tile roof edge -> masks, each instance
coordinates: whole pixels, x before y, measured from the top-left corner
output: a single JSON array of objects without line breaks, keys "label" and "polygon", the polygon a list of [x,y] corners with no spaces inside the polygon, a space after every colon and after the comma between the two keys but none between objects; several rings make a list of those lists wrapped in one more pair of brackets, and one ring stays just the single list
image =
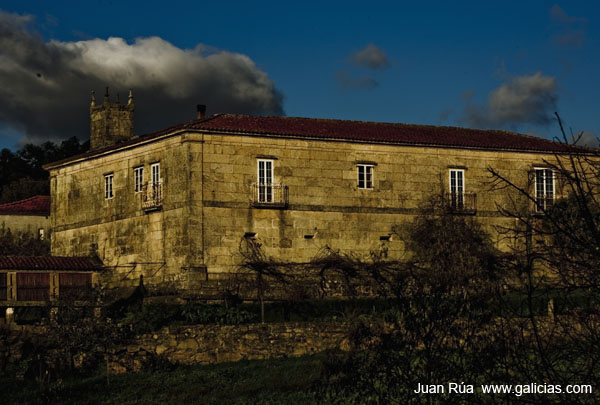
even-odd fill
[{"label": "tile roof edge", "polygon": [[171,126],[164,129],[141,135],[137,135],[125,141],[99,149],[92,150],[57,161],[48,163],[43,165],[43,169],[47,170],[68,164],[81,159],[90,158],[107,153],[110,153],[121,148],[133,147],[134,146],[141,143],[150,142],[163,136],[170,136],[178,133],[188,125],[195,123],[207,121],[215,118],[221,114],[216,114],[199,120],[193,120],[183,123]]},{"label": "tile roof edge", "polygon": [[[4,271],[12,269],[28,271],[41,271],[45,270],[52,271],[98,271],[102,270],[104,266],[93,258],[88,256],[34,256],[12,255],[4,255],[0,257],[0,270]],[[11,266],[4,266],[8,261],[13,262]],[[31,263],[37,261],[38,263]]]},{"label": "tile roof edge", "polygon": [[[228,135],[239,135],[263,137],[271,137],[295,139],[305,139],[332,142],[345,142],[367,144],[393,145],[415,147],[433,147],[455,149],[509,152],[524,153],[559,154],[569,154],[567,149],[561,151],[545,149],[536,149],[497,147],[492,147],[457,145],[438,143],[416,143],[396,141],[370,140],[366,140],[346,138],[320,137],[300,134],[286,134],[278,132],[259,132],[228,130],[213,128],[199,128],[189,130],[204,133],[216,133]],[[592,149],[588,153],[599,153]],[[552,142],[541,138],[537,138],[543,141]]]},{"label": "tile roof edge", "polygon": [[[50,195],[37,195],[20,200],[8,202],[0,205],[0,215],[21,215],[44,216],[50,216]],[[48,208],[46,209],[37,207],[37,208],[27,210],[27,209],[14,210],[14,207],[18,207],[28,203],[35,200],[41,200],[42,204],[48,203]]]},{"label": "tile roof edge", "polygon": [[49,217],[51,212],[47,211],[40,211],[42,210],[34,211],[5,211],[1,209],[0,210],[0,215],[4,215],[25,216],[32,216],[45,217]]},{"label": "tile roof edge", "polygon": [[28,197],[24,199],[15,201],[8,202],[6,203],[0,204],[0,207],[10,205],[14,205],[23,203],[27,201],[28,201],[42,197],[45,197],[49,198],[52,196],[48,195],[37,195],[29,197]]},{"label": "tile roof edge", "polygon": [[[58,161],[45,164],[43,168],[48,170],[71,163],[75,161],[94,157],[104,154],[108,154],[120,149],[133,147],[139,144],[150,142],[166,137],[177,135],[183,131],[196,132],[203,132],[212,131],[222,133],[230,133],[267,136],[297,137],[297,138],[322,140],[379,144],[386,144],[428,147],[434,146],[458,149],[471,149],[497,151],[505,151],[529,153],[529,152],[540,153],[559,154],[570,153],[568,149],[573,148],[580,149],[580,152],[599,153],[593,149],[565,144],[547,139],[500,129],[490,129],[468,128],[453,126],[442,126],[386,122],[381,122],[324,118],[293,117],[287,116],[256,116],[241,114],[214,114],[209,117],[197,120],[193,120],[178,124],[156,131],[134,137],[126,141],[100,149],[93,150]],[[276,119],[337,122],[341,122],[384,126],[390,127],[438,128],[474,132],[483,132],[503,134],[530,139],[535,141],[565,147],[564,151],[541,149],[486,147],[472,147],[439,143],[417,143],[386,141],[362,140],[347,138],[333,138],[313,137],[300,133],[288,134],[262,131],[242,130],[227,130],[216,128],[195,128],[194,126],[215,120],[221,117],[231,117],[261,119],[259,118]]]}]

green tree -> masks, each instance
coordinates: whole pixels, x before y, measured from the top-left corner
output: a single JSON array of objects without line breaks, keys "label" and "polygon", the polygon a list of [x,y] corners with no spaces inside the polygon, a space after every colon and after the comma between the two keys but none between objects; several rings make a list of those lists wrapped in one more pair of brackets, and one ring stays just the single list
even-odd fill
[{"label": "green tree", "polygon": [[17,152],[13,152],[8,149],[1,149],[0,154],[0,203],[13,201],[30,197],[39,194],[49,194],[48,172],[43,169],[43,165],[85,152],[89,149],[89,142],[80,142],[77,138],[73,137],[59,143],[47,142],[40,145],[26,144]]}]

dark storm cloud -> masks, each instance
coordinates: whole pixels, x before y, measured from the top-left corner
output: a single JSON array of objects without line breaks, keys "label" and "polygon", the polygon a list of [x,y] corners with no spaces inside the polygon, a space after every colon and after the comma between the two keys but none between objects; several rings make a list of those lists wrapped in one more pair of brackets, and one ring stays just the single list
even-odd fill
[{"label": "dark storm cloud", "polygon": [[195,118],[195,104],[208,104],[208,113],[240,113],[262,115],[284,115],[282,96],[266,73],[258,69],[250,58],[241,54],[213,50],[201,44],[194,49],[181,49],[158,37],[138,38],[130,44],[120,38],[94,39],[75,42],[44,41],[37,33],[31,30],[33,20],[32,16],[13,14],[0,11],[0,75],[2,82],[0,89],[0,127],[21,131],[31,140],[59,139],[75,135],[82,139],[88,137],[90,90],[96,90],[102,97],[104,86],[110,86],[112,99],[118,91],[125,102],[128,90],[133,88],[136,110],[136,133],[144,133]]},{"label": "dark storm cloud", "polygon": [[359,66],[366,67],[372,69],[383,69],[387,67],[391,64],[385,52],[378,47],[371,43],[364,48],[356,52],[350,56],[350,61]]},{"label": "dark storm cloud", "polygon": [[548,125],[552,120],[552,114],[555,110],[558,97],[556,79],[538,72],[532,75],[515,77],[490,92],[486,103],[482,105],[472,102],[471,97],[462,98],[468,102],[463,112],[462,121],[470,126],[482,128],[515,128],[523,124]]}]

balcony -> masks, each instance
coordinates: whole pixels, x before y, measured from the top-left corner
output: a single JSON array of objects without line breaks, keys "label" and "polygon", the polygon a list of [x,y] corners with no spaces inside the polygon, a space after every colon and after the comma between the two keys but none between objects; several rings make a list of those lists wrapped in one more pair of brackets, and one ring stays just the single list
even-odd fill
[{"label": "balcony", "polygon": [[476,193],[457,193],[445,193],[445,200],[447,208],[453,213],[460,214],[468,215],[472,215],[476,214]]},{"label": "balcony", "polygon": [[251,204],[253,207],[266,208],[286,208],[288,205],[288,186],[280,184],[264,183],[253,183],[251,193]]},{"label": "balcony", "polygon": [[152,211],[159,210],[162,208],[163,200],[162,183],[158,182],[157,183],[151,182],[144,185],[142,189],[142,209],[147,212]]}]

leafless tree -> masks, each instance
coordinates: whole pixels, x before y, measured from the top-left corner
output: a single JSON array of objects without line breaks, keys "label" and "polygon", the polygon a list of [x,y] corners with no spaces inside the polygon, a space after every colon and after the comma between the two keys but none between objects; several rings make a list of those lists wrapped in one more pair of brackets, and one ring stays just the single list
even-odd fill
[{"label": "leafless tree", "polygon": [[[499,229],[506,237],[512,239],[512,251],[506,255],[505,272],[514,290],[525,292],[528,316],[518,329],[514,323],[503,330],[509,331],[514,343],[508,346],[506,361],[514,368],[520,368],[519,373],[541,381],[551,381],[555,384],[591,383],[600,377],[600,319],[598,311],[600,286],[600,202],[600,154],[595,150],[578,147],[576,143],[581,136],[568,136],[557,113],[557,119],[561,130],[563,150],[544,162],[544,166],[552,172],[552,179],[558,186],[549,197],[535,189],[536,178],[530,175],[528,184],[516,184],[500,171],[493,168],[488,169],[492,179],[493,188],[507,190],[513,197],[508,204],[497,207],[501,213],[512,220],[511,225]],[[551,317],[540,317],[539,301],[549,302]],[[569,402],[587,402],[591,397],[558,395]],[[522,353],[532,352],[536,354],[528,357]]]}]

